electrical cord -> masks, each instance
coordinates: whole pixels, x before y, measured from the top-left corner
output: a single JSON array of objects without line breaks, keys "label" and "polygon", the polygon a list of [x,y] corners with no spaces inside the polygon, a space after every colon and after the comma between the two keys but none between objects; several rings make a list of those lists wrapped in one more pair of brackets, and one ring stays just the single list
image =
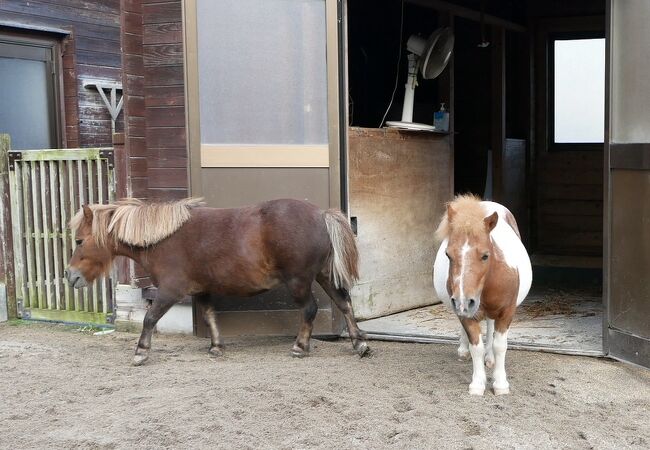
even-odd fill
[{"label": "electrical cord", "polygon": [[382,128],[387,115],[393,103],[395,94],[398,86],[399,72],[400,65],[401,61],[402,51],[403,27],[404,21],[404,0],[401,0],[401,16],[400,29],[399,50],[397,64],[395,83],[394,87],[389,104],[385,112],[379,125],[379,128]]}]

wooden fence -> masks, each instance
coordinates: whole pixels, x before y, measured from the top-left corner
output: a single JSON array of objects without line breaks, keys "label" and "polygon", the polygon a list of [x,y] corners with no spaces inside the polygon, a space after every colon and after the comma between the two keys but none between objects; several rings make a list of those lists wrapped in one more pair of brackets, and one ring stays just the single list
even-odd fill
[{"label": "wooden fence", "polygon": [[76,245],[73,234],[67,227],[69,220],[84,203],[106,203],[114,200],[115,190],[113,152],[111,148],[83,148],[81,149],[11,150],[7,151],[14,256],[15,292],[18,315],[22,318],[80,323],[106,324],[113,320],[113,277],[99,279],[89,287],[77,290],[70,288],[64,277],[64,271]]}]

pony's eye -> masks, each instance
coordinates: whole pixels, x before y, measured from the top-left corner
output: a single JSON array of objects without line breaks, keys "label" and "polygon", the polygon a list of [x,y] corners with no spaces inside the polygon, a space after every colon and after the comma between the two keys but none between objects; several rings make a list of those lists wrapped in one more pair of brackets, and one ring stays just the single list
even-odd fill
[{"label": "pony's eye", "polygon": [[75,242],[77,246],[81,246],[83,242],[84,241],[80,239],[76,239]]},{"label": "pony's eye", "polygon": [[481,259],[484,261],[486,261],[489,257],[489,256],[487,253],[483,255]]}]

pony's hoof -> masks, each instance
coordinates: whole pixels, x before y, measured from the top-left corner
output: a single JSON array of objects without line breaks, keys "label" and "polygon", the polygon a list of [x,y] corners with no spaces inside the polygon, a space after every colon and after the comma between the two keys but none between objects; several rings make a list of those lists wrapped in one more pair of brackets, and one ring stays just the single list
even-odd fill
[{"label": "pony's hoof", "polygon": [[470,354],[469,350],[463,350],[459,349],[457,350],[458,358],[461,362],[462,361],[469,359]]},{"label": "pony's hoof", "polygon": [[135,366],[139,366],[143,364],[144,364],[144,362],[148,360],[148,355],[146,354],[137,354],[135,355],[134,355],[132,363]]},{"label": "pony's hoof", "polygon": [[358,355],[362,358],[365,356],[369,356],[370,354],[370,348],[367,343],[368,342],[362,341],[355,346],[355,349]]},{"label": "pony's hoof", "polygon": [[493,383],[493,390],[495,395],[506,395],[510,393],[509,386],[507,382],[504,384]]},{"label": "pony's hoof", "polygon": [[469,388],[469,394],[472,395],[478,396],[482,396],[484,395],[485,387],[483,386],[474,386],[470,385]]},{"label": "pony's hoof", "polygon": [[486,355],[485,360],[485,365],[488,369],[492,369],[494,367],[495,363],[495,359],[493,355]]},{"label": "pony's hoof", "polygon": [[293,357],[298,358],[303,358],[309,355],[309,351],[304,349],[303,349],[297,345],[294,345],[292,348],[291,353]]},{"label": "pony's hoof", "polygon": [[210,356],[217,357],[222,357],[224,354],[224,349],[221,347],[215,346],[213,346],[209,348],[208,352]]}]

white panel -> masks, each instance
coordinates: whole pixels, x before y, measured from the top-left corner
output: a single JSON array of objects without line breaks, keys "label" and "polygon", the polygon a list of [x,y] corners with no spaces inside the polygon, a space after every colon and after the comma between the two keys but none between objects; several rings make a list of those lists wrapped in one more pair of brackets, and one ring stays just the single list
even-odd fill
[{"label": "white panel", "polygon": [[328,140],[327,105],[326,38],[325,0],[198,0],[197,7],[200,123],[201,143],[220,144],[226,143],[245,144],[326,144]]},{"label": "white panel", "polygon": [[184,304],[177,304],[172,307],[158,322],[156,326],[157,331],[164,334],[193,334],[193,318],[192,305]]},{"label": "white panel", "polygon": [[612,75],[611,86],[611,141],[617,143],[646,143],[650,141],[650,0],[612,0],[611,32],[611,71]]}]

